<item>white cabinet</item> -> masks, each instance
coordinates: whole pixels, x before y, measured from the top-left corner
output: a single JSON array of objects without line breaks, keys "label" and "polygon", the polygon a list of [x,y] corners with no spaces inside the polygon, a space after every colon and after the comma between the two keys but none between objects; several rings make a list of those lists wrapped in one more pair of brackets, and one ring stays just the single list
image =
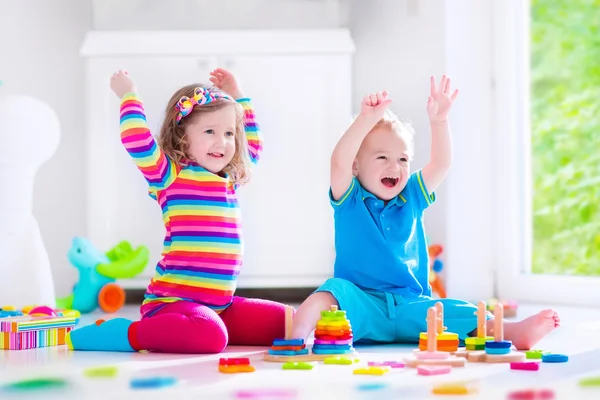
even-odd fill
[{"label": "white cabinet", "polygon": [[121,145],[119,137],[119,103],[108,87],[110,74],[119,69],[127,69],[138,85],[153,133],[157,135],[167,101],[178,87],[195,82],[208,82],[208,72],[219,65],[236,73],[247,96],[252,98],[264,139],[264,150],[260,162],[254,169],[251,183],[239,190],[239,198],[242,209],[245,247],[244,265],[239,280],[239,287],[275,287],[316,286],[332,274],[334,256],[332,211],[328,199],[329,157],[334,146],[351,118],[351,59],[353,47],[347,30],[334,31],[206,32],[187,33],[187,46],[177,47],[170,44],[182,34],[173,32],[155,32],[146,35],[138,32],[93,32],[88,35],[82,53],[86,58],[87,178],[87,236],[100,248],[105,249],[124,239],[149,246],[152,261],[142,277],[124,285],[144,287],[160,255],[164,230],[158,205],[147,196],[147,185]]}]

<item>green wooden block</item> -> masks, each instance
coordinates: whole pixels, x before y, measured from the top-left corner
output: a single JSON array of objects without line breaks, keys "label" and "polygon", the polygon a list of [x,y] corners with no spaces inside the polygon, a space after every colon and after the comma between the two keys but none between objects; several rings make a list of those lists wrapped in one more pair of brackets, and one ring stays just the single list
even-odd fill
[{"label": "green wooden block", "polygon": [[287,370],[311,370],[315,367],[315,363],[305,362],[287,362],[282,365],[282,369]]}]

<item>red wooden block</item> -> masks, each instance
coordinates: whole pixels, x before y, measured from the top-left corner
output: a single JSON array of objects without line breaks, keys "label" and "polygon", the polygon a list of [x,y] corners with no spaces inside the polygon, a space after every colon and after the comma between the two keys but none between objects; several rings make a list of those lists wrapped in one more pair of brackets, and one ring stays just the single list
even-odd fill
[{"label": "red wooden block", "polygon": [[301,350],[307,347],[305,346],[307,345],[303,345],[299,346],[271,346],[271,349],[274,350],[282,350],[287,351],[285,350],[297,351]]},{"label": "red wooden block", "polygon": [[250,365],[250,363],[249,358],[220,358],[219,361],[219,365]]}]

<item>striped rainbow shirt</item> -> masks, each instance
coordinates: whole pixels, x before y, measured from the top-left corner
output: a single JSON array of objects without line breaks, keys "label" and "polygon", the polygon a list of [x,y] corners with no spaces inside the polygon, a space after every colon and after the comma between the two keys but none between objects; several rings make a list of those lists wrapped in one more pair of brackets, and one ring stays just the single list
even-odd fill
[{"label": "striped rainbow shirt", "polygon": [[[155,141],[147,125],[142,102],[136,94],[130,93],[122,97],[120,112],[121,141],[148,183],[150,196],[157,200],[161,208],[166,231],[162,256],[156,267],[156,271],[147,289],[141,311],[142,315],[150,315],[165,303],[184,300],[206,305],[219,313],[231,303],[242,263],[243,249],[240,209],[238,203],[234,184],[227,179],[212,173],[193,162],[186,166],[179,166],[165,155]],[[262,149],[262,140],[258,126],[255,121],[250,99],[245,98],[237,100],[245,109],[245,127],[250,159],[253,163],[258,162]]]}]

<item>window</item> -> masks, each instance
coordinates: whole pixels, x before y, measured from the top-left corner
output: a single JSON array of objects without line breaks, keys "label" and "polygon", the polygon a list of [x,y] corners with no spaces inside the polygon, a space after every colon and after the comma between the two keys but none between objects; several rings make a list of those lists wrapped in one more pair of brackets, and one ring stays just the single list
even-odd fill
[{"label": "window", "polygon": [[600,40],[600,8],[591,0],[532,0],[522,1],[494,2],[493,25],[494,44],[493,48],[496,128],[496,183],[497,269],[499,296],[533,301],[593,305],[600,305],[600,151]]}]

